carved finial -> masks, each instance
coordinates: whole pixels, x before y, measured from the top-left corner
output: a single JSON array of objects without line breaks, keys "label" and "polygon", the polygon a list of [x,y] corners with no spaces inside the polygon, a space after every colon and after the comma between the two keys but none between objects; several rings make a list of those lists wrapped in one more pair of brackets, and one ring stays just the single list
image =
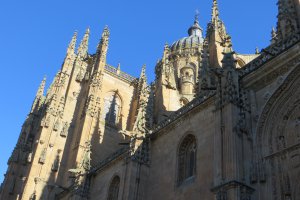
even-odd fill
[{"label": "carved finial", "polygon": [[140,75],[140,79],[142,79],[146,80],[147,79],[146,74],[146,67],[145,63],[142,67],[142,70]]},{"label": "carved finial", "polygon": [[277,40],[277,33],[274,27],[272,27],[271,36],[271,43],[274,44]]},{"label": "carved finial", "polygon": [[166,42],[164,46],[164,50],[168,50],[169,48],[169,46],[167,42]]},{"label": "carved finial", "polygon": [[258,47],[256,47],[255,52],[255,54],[259,54],[260,52]]},{"label": "carved finial", "polygon": [[89,38],[90,30],[88,27],[81,42],[78,48],[78,56],[81,57],[85,57],[87,55],[88,47]]},{"label": "carved finial", "polygon": [[119,75],[121,71],[121,64],[119,62],[116,69],[116,73]]},{"label": "carved finial", "polygon": [[214,23],[218,21],[219,19],[219,13],[218,4],[217,0],[213,0],[212,14],[212,18],[211,22]]},{"label": "carved finial", "polygon": [[227,35],[226,38],[225,37],[222,45],[224,48],[223,54],[224,53],[229,53],[233,52],[232,43],[231,37]]},{"label": "carved finial", "polygon": [[74,53],[75,53],[75,49],[77,38],[77,31],[75,31],[73,36],[70,42],[67,50],[67,54]]},{"label": "carved finial", "polygon": [[111,36],[110,35],[109,27],[106,25],[102,34],[102,38],[107,37]]},{"label": "carved finial", "polygon": [[44,91],[46,82],[46,77],[45,75],[41,83],[40,84],[40,85],[37,92],[36,97],[42,97],[44,95]]},{"label": "carved finial", "polygon": [[138,105],[137,107],[138,111],[134,125],[133,130],[136,134],[144,134],[146,130],[146,116],[147,104],[149,95],[149,91],[147,87],[147,79],[145,71],[146,71],[146,65],[143,65],[139,80],[138,85],[137,95]]},{"label": "carved finial", "polygon": [[163,58],[163,59],[167,59],[169,56],[170,48],[168,44],[169,43],[165,43],[164,47]]},{"label": "carved finial", "polygon": [[103,51],[102,47],[103,48],[109,47],[108,46],[108,44],[110,33],[108,26],[105,26],[104,30],[103,31],[101,37],[99,45],[98,43],[97,52],[99,53]]},{"label": "carved finial", "polygon": [[271,31],[272,38],[275,38],[277,34],[276,33],[275,27],[272,27],[272,33]]},{"label": "carved finial", "polygon": [[228,35],[226,29],[225,25],[221,19],[220,19],[219,15],[219,11],[218,4],[217,0],[213,0],[211,19],[211,22],[208,24],[207,33],[208,36],[212,34],[212,33],[216,33],[220,36],[222,40],[225,40]]}]

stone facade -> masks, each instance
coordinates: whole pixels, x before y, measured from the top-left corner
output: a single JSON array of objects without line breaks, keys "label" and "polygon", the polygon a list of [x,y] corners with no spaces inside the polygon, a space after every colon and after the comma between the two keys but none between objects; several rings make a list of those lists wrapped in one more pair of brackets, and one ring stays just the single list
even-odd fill
[{"label": "stone facade", "polygon": [[234,52],[230,36],[226,31],[225,24],[220,18],[217,0],[213,0],[212,18],[208,25],[205,37],[196,16],[194,23],[188,30],[188,36],[164,47],[162,57],[155,66],[156,80],[148,85],[144,65],[139,78],[135,78],[115,67],[108,65],[106,59],[110,34],[109,29],[105,27],[95,54],[88,54],[89,28],[75,52],[77,33],[72,38],[63,64],[45,95],[45,78],[41,83],[28,116],[23,125],[20,136],[8,162],[8,169],[0,189],[0,200],[70,199],[147,200],[155,199],[166,200],[200,199],[223,200],[300,200],[300,48],[300,9],[299,0],[279,0],[278,5],[279,10],[277,29],[273,29],[270,45],[258,53],[245,55]]}]

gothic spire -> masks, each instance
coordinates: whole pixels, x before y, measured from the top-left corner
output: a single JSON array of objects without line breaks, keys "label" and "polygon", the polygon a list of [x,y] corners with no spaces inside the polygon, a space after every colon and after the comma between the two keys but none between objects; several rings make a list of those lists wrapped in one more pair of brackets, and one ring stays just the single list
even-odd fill
[{"label": "gothic spire", "polygon": [[147,81],[146,72],[145,74],[146,69],[146,65],[144,65],[143,64],[142,69],[140,76],[140,80]]},{"label": "gothic spire", "polygon": [[212,15],[212,17],[211,22],[215,24],[218,22],[219,18],[219,13],[218,4],[217,0],[213,0]]},{"label": "gothic spire", "polygon": [[139,79],[138,86],[138,96],[139,102],[145,98],[142,98],[146,95],[144,93],[146,92],[147,82],[146,69],[146,65],[143,65]]},{"label": "gothic spire", "polygon": [[97,55],[96,68],[95,70],[99,72],[103,70],[106,64],[106,57],[108,49],[108,45],[109,41],[110,32],[107,25],[105,27],[102,33],[100,41],[98,45],[96,55]]},{"label": "gothic spire", "polygon": [[110,38],[110,32],[108,26],[105,26],[105,27],[102,33],[100,41],[97,48],[97,52],[100,53],[105,46],[108,46],[109,36]]},{"label": "gothic spire", "polygon": [[81,57],[85,57],[87,55],[88,47],[89,37],[90,33],[90,29],[88,27],[81,42],[78,48],[78,56]]},{"label": "gothic spire", "polygon": [[211,19],[207,27],[207,34],[206,34],[208,42],[209,50],[209,62],[210,66],[219,67],[223,66],[222,65],[223,54],[221,53],[228,51],[228,49],[232,50],[232,46],[231,39],[230,35],[227,33],[225,25],[218,15],[220,15],[217,0],[213,0]]},{"label": "gothic spire", "polygon": [[211,17],[212,17],[207,29],[208,34],[213,32],[213,31],[218,29],[220,30],[219,32],[223,35],[227,35],[225,26],[221,19],[220,19],[219,15],[219,11],[218,4],[217,0],[213,0],[212,11]]},{"label": "gothic spire", "polygon": [[74,54],[75,53],[75,49],[77,38],[77,31],[75,31],[73,36],[70,42],[67,50],[67,54]]},{"label": "gothic spire", "polygon": [[139,80],[138,87],[138,102],[137,109],[138,107],[137,114],[136,121],[135,121],[133,129],[136,134],[139,133],[145,134],[146,128],[146,114],[148,99],[149,95],[149,91],[147,85],[147,79],[145,71],[146,69],[146,65],[143,65]]},{"label": "gothic spire", "polygon": [[138,88],[139,97],[141,97],[142,94],[145,89],[146,85],[147,87],[147,82],[146,69],[146,65],[143,65],[139,79]]},{"label": "gothic spire", "polygon": [[35,97],[33,104],[32,103],[31,113],[36,112],[39,108],[43,100],[44,95],[44,91],[46,82],[46,78],[45,76],[40,84]]},{"label": "gothic spire", "polygon": [[45,76],[40,84],[40,85],[36,94],[36,98],[41,97],[44,95],[44,91],[46,82],[46,76]]},{"label": "gothic spire", "polygon": [[285,39],[286,38],[300,31],[300,25],[299,18],[297,15],[297,8],[294,0],[279,0],[278,3],[278,13],[277,32],[277,36],[279,40]]},{"label": "gothic spire", "polygon": [[168,59],[170,51],[170,47],[169,47],[168,43],[165,43],[163,55],[163,60]]}]

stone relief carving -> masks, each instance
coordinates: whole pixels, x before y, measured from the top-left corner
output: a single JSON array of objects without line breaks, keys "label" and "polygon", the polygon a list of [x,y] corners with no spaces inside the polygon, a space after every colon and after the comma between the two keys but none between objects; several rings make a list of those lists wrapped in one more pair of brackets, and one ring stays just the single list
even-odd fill
[{"label": "stone relief carving", "polygon": [[257,131],[259,132],[256,141],[259,148],[257,159],[259,159],[258,165],[259,173],[266,170],[259,170],[266,167],[266,165],[270,167],[271,171],[270,177],[265,177],[265,175],[260,175],[263,179],[271,183],[273,199],[295,199],[298,195],[298,181],[300,177],[300,168],[292,168],[293,158],[297,158],[300,152],[300,144],[296,134],[295,135],[297,124],[297,119],[300,114],[299,100],[300,92],[299,88],[300,83],[296,78],[300,73],[300,69],[295,67],[295,70],[288,76],[286,80],[272,96],[268,101],[260,118]]},{"label": "stone relief carving", "polygon": [[44,148],[41,153],[39,158],[39,162],[40,164],[44,164],[46,159],[47,148]]},{"label": "stone relief carving", "polygon": [[69,123],[65,122],[63,123],[63,127],[60,134],[61,137],[67,137],[69,127]]}]

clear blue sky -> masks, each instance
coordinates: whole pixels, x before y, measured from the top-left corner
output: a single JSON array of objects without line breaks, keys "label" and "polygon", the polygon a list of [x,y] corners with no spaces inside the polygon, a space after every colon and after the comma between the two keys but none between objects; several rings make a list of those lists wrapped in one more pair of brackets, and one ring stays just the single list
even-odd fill
[{"label": "clear blue sky", "polygon": [[[1,70],[0,87],[1,91],[0,106],[0,127],[1,132],[0,153],[0,183],[7,168],[7,161],[14,147],[23,123],[29,111],[38,86],[44,75],[48,77],[48,86],[55,74],[59,70],[65,55],[67,46],[75,30],[78,30],[80,40],[86,28],[90,26],[91,34],[89,53],[94,53],[102,31],[105,25],[110,26],[111,36],[107,62],[115,67],[120,61],[122,70],[138,77],[142,65],[147,64],[147,73],[150,80],[154,80],[154,66],[156,62],[162,55],[163,47],[166,42],[171,43],[187,35],[187,30],[193,21],[196,8],[200,13],[200,24],[205,29],[210,17],[212,0],[153,0],[149,1],[133,0],[87,0],[83,1],[75,0],[53,0],[49,1],[33,0],[10,0],[0,2],[0,62]],[[254,53],[256,47],[262,48],[269,45],[271,28],[276,25],[276,17],[277,13],[276,0],[253,0],[249,1],[233,0],[219,0],[220,15],[224,22],[232,38],[235,51],[242,53]]]}]

